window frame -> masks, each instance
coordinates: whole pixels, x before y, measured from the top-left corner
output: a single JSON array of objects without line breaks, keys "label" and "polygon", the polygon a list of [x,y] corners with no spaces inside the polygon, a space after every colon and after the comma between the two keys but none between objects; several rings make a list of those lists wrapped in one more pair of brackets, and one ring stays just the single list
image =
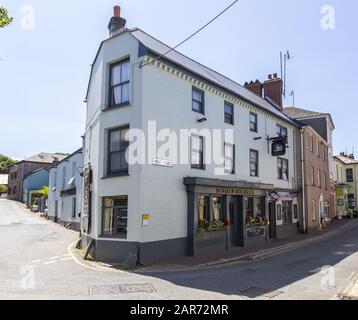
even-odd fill
[{"label": "window frame", "polygon": [[323,187],[322,186],[321,176],[321,172],[318,168],[317,173],[317,183],[319,188]]},{"label": "window frame", "polygon": [[[205,115],[205,91],[202,90],[198,88],[193,86],[192,89],[192,95],[191,99],[192,103],[192,111],[200,114]],[[198,101],[198,100],[194,98],[194,92],[198,93],[201,95],[202,99],[202,101]],[[201,110],[198,110],[194,109],[194,101],[201,104]]]},{"label": "window frame", "polygon": [[[229,174],[234,175],[236,171],[236,164],[235,166],[236,158],[236,153],[235,155],[236,150],[235,149],[235,145],[231,143],[224,142],[224,169],[225,173]],[[231,146],[232,148],[232,159],[231,159],[227,156],[225,152],[226,148],[226,146]],[[233,165],[232,168],[232,170],[227,170],[226,167],[226,161],[227,159],[231,160]]]},{"label": "window frame", "polygon": [[[354,181],[354,172],[353,168],[347,168],[346,171],[346,182],[349,183],[353,183]],[[348,172],[351,172],[351,177],[349,178]]]},{"label": "window frame", "polygon": [[[127,162],[127,167],[126,169],[122,169],[111,171],[111,154],[116,153],[122,153],[123,151],[125,154],[129,146],[129,142],[127,143],[126,144],[126,148],[122,148],[120,145],[120,150],[116,151],[110,151],[111,143],[111,135],[113,132],[120,131],[128,130],[130,128],[129,125],[119,127],[110,129],[107,130],[107,171],[106,175],[107,177],[118,176],[124,176],[128,175],[129,171],[129,165]],[[122,146],[121,139],[120,141],[120,142]]]},{"label": "window frame", "polygon": [[[233,104],[229,102],[225,101],[224,104],[224,121],[225,123],[230,125],[234,125],[235,121],[234,120],[234,113],[235,115],[234,108],[234,104]],[[226,112],[226,107],[230,107],[232,111],[232,113],[230,114]],[[231,117],[230,118],[228,121],[227,117]]]},{"label": "window frame", "polygon": [[[129,199],[128,195],[123,195],[121,196],[110,196],[102,197],[101,199],[102,203],[101,210],[101,233],[100,237],[103,238],[123,239],[127,239],[128,235],[128,222],[129,214],[128,216]],[[127,223],[126,228],[126,233],[120,233],[112,235],[108,235],[104,233],[104,221],[105,221],[104,217],[105,213],[105,209],[111,209],[125,207],[123,206],[116,206],[108,207],[110,206],[105,206],[105,199],[108,198],[113,199],[117,198],[121,198],[122,197],[126,197],[127,202],[126,209],[123,209],[127,211],[126,219]]]},{"label": "window frame", "polygon": [[317,220],[317,210],[316,201],[314,200],[312,200],[312,213],[311,211],[312,215],[312,219],[315,223]]},{"label": "window frame", "polygon": [[[276,134],[280,137],[288,139],[288,128],[278,123],[276,123]],[[286,133],[284,136],[282,133],[284,130]]]},{"label": "window frame", "polygon": [[[128,62],[130,70],[131,70],[130,65],[130,57],[125,57],[127,58],[122,59],[119,61],[109,64],[109,84],[108,101],[108,105],[107,109],[108,109],[129,105],[130,103],[130,95],[131,89],[130,91],[130,86],[129,84],[128,95],[128,101],[121,101],[120,103],[116,104],[117,103],[112,103],[113,93],[114,93],[113,89],[117,87],[126,85],[131,83],[131,71],[129,75],[129,80],[124,81],[119,83],[115,85],[112,85],[112,72],[113,68]],[[122,90],[121,92],[121,100],[122,98]]]},{"label": "window frame", "polygon": [[[205,141],[204,136],[196,135],[197,134],[192,134],[190,137],[190,159],[191,169],[201,170],[205,170],[204,155],[205,145]],[[193,150],[193,138],[199,138],[201,145],[202,150]],[[193,151],[198,152],[199,154],[200,163],[198,164],[193,164]]]},{"label": "window frame", "polygon": [[[259,151],[254,149],[250,149],[249,154],[250,173],[250,177],[259,177]],[[255,175],[252,174],[251,166],[253,163],[252,158],[251,160],[251,155],[253,152],[256,156],[256,162],[254,163],[256,166]]]},{"label": "window frame", "polygon": [[[254,112],[250,112],[249,115],[249,122],[250,132],[253,132],[258,133],[258,114]],[[251,119],[252,115],[255,119],[255,122],[252,122]],[[254,129],[252,128],[251,127],[252,123],[254,125]]]},{"label": "window frame", "polygon": [[[287,181],[289,181],[289,160],[285,158],[279,157],[277,159],[277,164],[278,180]],[[287,165],[287,179],[284,179],[284,163],[288,164]]]}]

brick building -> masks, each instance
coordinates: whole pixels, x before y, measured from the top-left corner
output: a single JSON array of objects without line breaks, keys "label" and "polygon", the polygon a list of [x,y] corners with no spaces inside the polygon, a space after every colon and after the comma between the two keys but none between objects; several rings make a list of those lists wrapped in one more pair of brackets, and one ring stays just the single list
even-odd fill
[{"label": "brick building", "polygon": [[55,154],[45,153],[41,153],[34,156],[25,159],[16,163],[9,167],[8,184],[8,200],[23,201],[23,182],[26,177],[34,171],[42,168],[47,169],[53,164],[58,161],[60,161],[66,156]]}]

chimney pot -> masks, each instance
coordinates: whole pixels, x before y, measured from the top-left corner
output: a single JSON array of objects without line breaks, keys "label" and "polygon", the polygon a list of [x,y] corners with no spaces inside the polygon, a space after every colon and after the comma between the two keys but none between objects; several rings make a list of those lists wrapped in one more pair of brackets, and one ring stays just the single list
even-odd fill
[{"label": "chimney pot", "polygon": [[121,7],[119,6],[114,6],[114,16],[116,17],[120,17],[121,15]]},{"label": "chimney pot", "polygon": [[271,99],[279,107],[282,112],[283,110],[283,103],[282,90],[283,84],[282,79],[278,78],[277,73],[276,73],[268,75],[268,80],[266,80],[263,85],[264,87],[264,95],[265,99],[267,97]]},{"label": "chimney pot", "polygon": [[121,17],[121,7],[119,6],[115,6],[114,9],[114,15],[111,19],[108,26],[110,37],[114,35],[119,32],[123,31],[124,30],[126,25],[126,21],[125,19]]}]

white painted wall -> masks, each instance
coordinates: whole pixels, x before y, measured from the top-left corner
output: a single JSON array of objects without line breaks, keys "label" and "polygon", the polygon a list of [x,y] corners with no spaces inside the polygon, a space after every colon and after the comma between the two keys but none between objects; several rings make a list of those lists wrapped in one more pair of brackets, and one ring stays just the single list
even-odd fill
[{"label": "white painted wall", "polygon": [[[56,166],[50,169],[48,208],[48,213],[49,217],[55,217],[55,202],[58,201],[58,218],[62,221],[79,223],[82,203],[82,188],[83,180],[80,174],[83,167],[83,153],[77,153],[63,161]],[[63,168],[66,167],[66,175],[65,180],[67,185],[73,176],[75,177],[76,195],[70,195],[61,197],[61,191],[63,187]],[[76,198],[76,217],[72,217],[73,209],[72,198]],[[73,175],[72,168],[74,162],[76,165],[75,175]],[[57,177],[55,182],[56,175]]]}]

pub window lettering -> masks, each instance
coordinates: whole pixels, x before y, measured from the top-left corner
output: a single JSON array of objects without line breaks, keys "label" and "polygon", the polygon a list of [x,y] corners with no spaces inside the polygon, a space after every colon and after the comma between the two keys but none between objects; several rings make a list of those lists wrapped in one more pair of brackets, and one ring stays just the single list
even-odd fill
[{"label": "pub window lettering", "polygon": [[129,103],[130,79],[130,64],[129,60],[125,60],[110,66],[110,94],[109,101],[110,107],[124,105]]},{"label": "pub window lettering", "polygon": [[124,174],[128,174],[128,164],[126,158],[126,151],[130,143],[125,139],[127,133],[129,129],[127,126],[123,128],[109,130],[108,137],[108,175]]}]

